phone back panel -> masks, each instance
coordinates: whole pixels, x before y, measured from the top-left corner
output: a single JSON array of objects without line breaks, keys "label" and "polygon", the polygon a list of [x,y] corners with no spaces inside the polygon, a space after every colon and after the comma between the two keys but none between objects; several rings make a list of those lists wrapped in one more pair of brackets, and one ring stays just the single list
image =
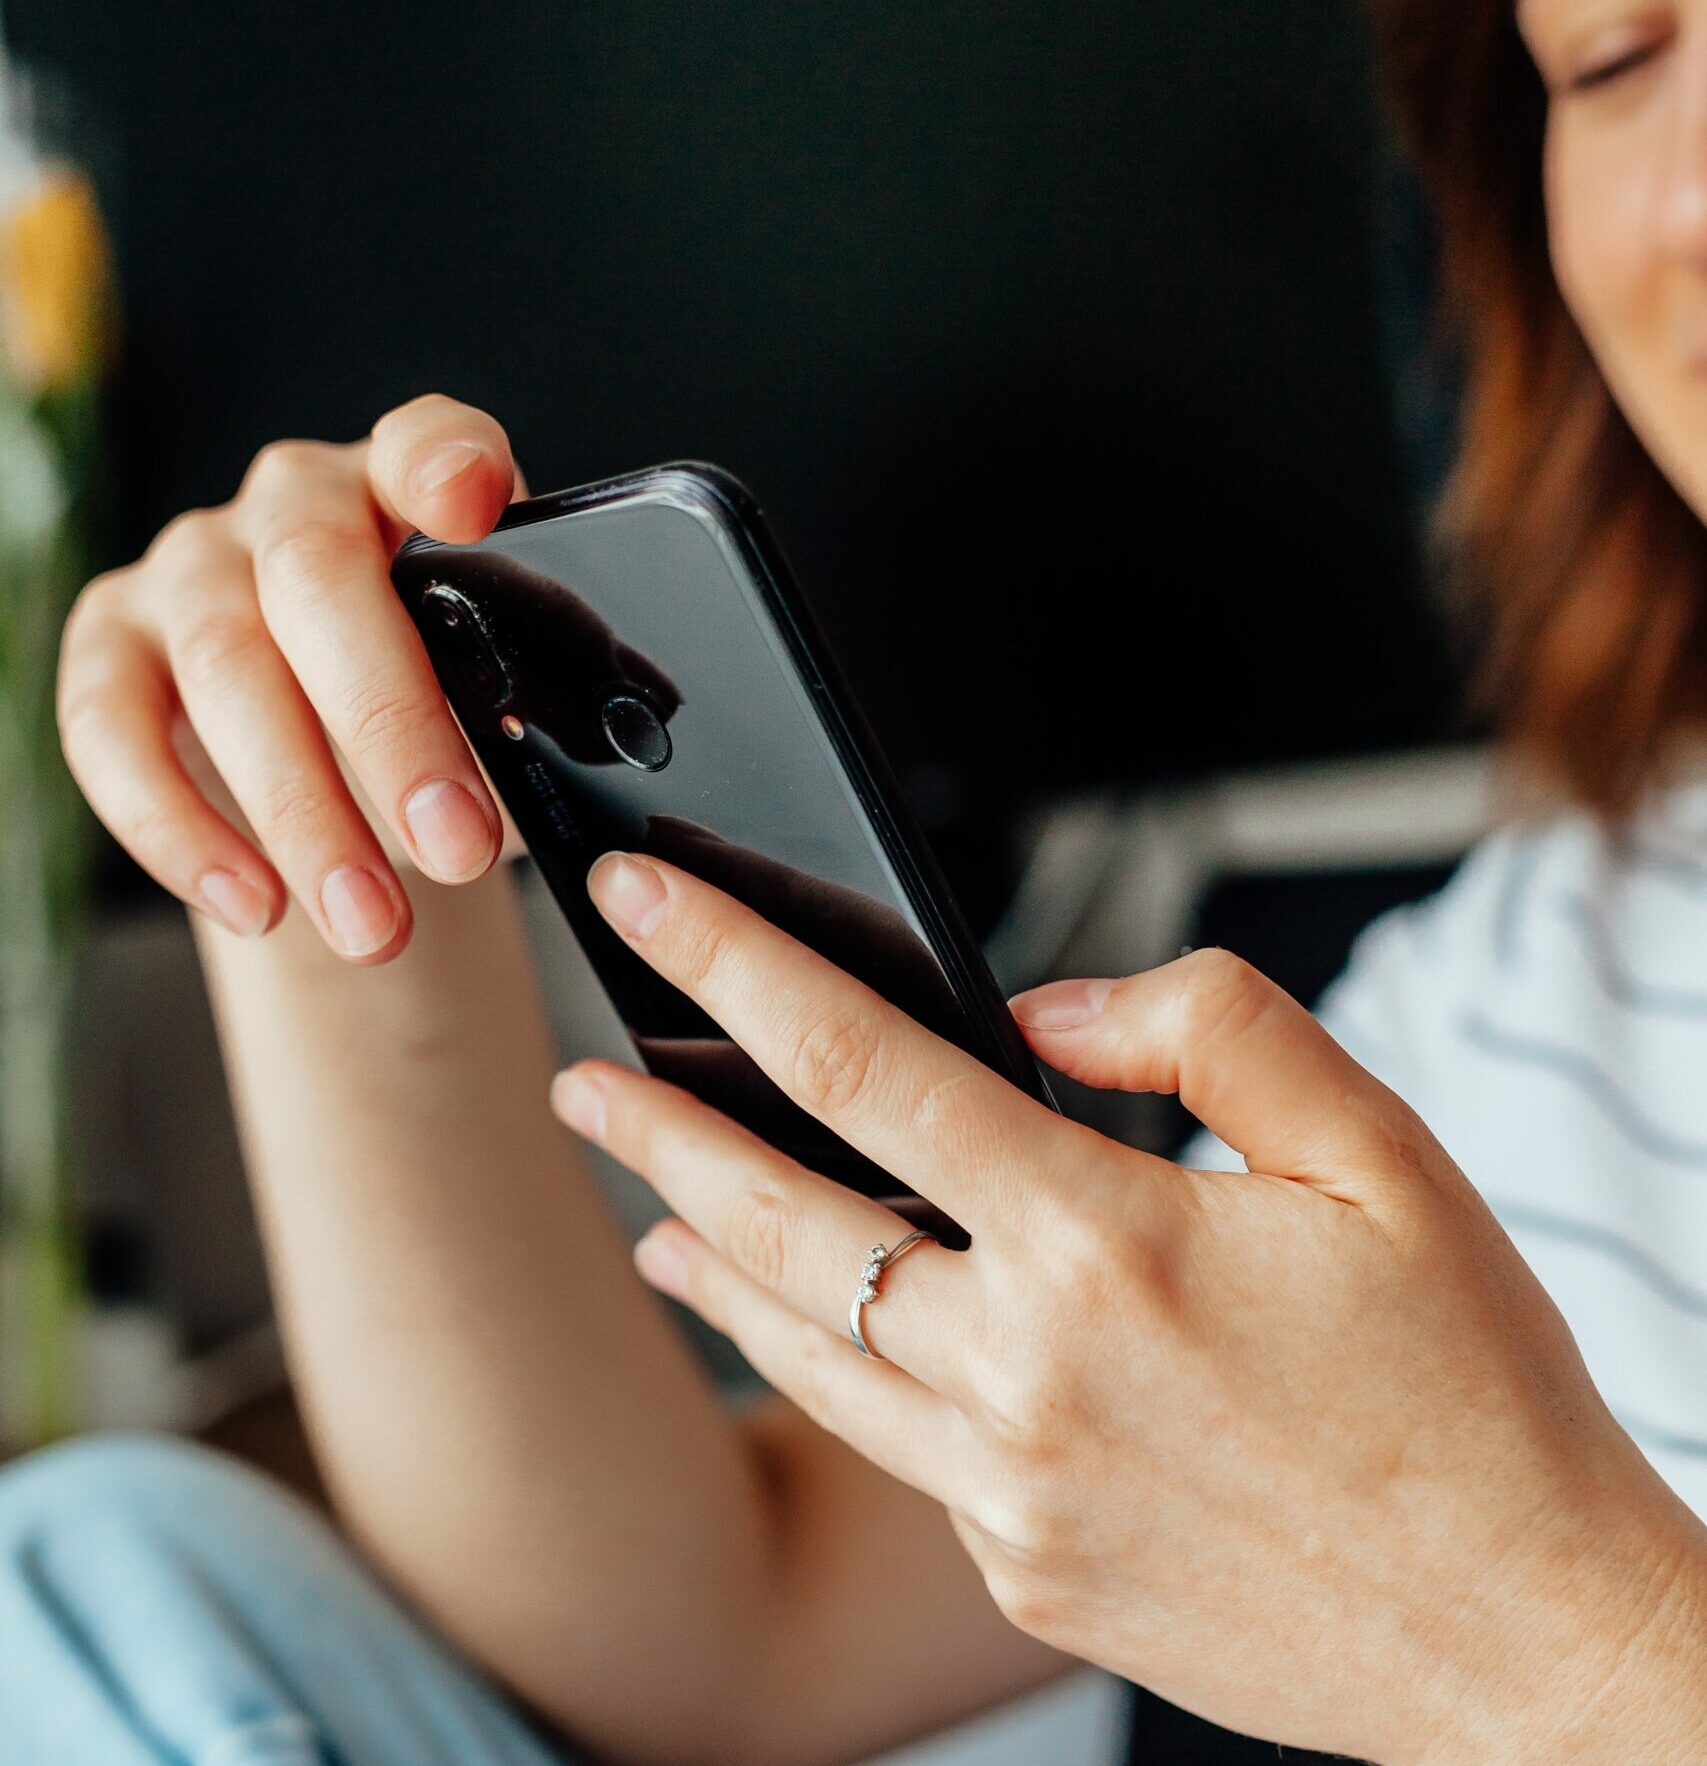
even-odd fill
[{"label": "phone back panel", "polygon": [[657,856],[714,882],[1045,1102],[1043,1082],[844,689],[750,498],[716,469],[674,466],[516,506],[489,539],[465,548],[412,539],[400,550],[392,572],[459,718],[649,1070],[683,1084],[806,1164],[944,1230],[954,1228],[787,1100],[696,1006],[657,976],[606,926],[586,896],[585,873],[597,855],[614,847]]}]

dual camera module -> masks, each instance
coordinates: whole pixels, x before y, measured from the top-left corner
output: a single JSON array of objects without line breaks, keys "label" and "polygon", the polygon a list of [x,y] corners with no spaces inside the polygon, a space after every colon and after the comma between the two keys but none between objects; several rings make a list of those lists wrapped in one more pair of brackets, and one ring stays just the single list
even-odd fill
[{"label": "dual camera module", "polygon": [[[450,641],[446,658],[465,684],[489,708],[502,712],[514,697],[514,680],[471,600],[451,586],[434,583],[422,597],[438,628]],[[601,691],[598,713],[600,727],[615,758],[638,770],[655,773],[668,765],[672,756],[671,739],[663,717],[642,690],[619,681]],[[515,740],[526,736],[526,725],[513,714],[503,717],[501,728]]]}]

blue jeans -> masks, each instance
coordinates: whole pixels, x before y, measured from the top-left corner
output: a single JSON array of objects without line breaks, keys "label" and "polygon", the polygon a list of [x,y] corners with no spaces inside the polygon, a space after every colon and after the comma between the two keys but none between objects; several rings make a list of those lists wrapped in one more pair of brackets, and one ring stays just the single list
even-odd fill
[{"label": "blue jeans", "polygon": [[566,1766],[567,1755],[548,1746],[501,1696],[382,1587],[310,1508],[257,1474],[204,1449],[164,1437],[92,1437],[40,1453],[0,1472],[0,1760],[7,1766]]}]

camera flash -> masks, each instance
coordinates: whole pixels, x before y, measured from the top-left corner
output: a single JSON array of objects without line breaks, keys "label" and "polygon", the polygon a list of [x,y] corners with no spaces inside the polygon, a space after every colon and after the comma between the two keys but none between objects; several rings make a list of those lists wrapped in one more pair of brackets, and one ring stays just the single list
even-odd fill
[{"label": "camera flash", "polygon": [[513,715],[505,715],[501,721],[501,727],[505,735],[513,740],[521,740],[526,732],[522,721]]}]

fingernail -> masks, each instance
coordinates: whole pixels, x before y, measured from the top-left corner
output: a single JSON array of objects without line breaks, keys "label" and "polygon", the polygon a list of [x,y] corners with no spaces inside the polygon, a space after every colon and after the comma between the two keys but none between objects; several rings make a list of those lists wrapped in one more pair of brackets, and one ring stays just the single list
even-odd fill
[{"label": "fingernail", "polygon": [[666,890],[657,871],[646,862],[621,853],[607,853],[594,864],[588,878],[589,893],[607,917],[632,938],[644,939],[658,926],[666,904]]},{"label": "fingernail", "polygon": [[552,1084],[552,1104],[567,1125],[593,1142],[602,1144],[607,1136],[607,1101],[603,1086],[592,1076],[578,1069],[569,1069],[557,1075]]},{"label": "fingernail", "polygon": [[470,792],[458,782],[439,778],[417,788],[407,800],[402,814],[417,852],[435,876],[448,883],[460,882],[476,876],[488,866],[494,850],[495,835],[491,824]]},{"label": "fingernail", "polygon": [[688,1276],[687,1260],[675,1233],[654,1228],[637,1243],[634,1255],[639,1272],[648,1283],[676,1299],[685,1298]]},{"label": "fingernail", "polygon": [[1027,1027],[1045,1030],[1072,1029],[1088,1024],[1101,1013],[1115,985],[1112,980],[1075,980],[1054,983],[1017,995],[1009,1004],[1016,1020]]},{"label": "fingernail", "polygon": [[411,488],[418,494],[427,495],[442,489],[481,458],[481,450],[471,443],[459,441],[441,445],[423,458],[410,475]]},{"label": "fingernail", "polygon": [[347,864],[331,871],[322,882],[319,901],[327,924],[339,949],[347,956],[362,956],[384,947],[396,932],[397,908],[391,895],[371,870]]},{"label": "fingernail", "polygon": [[207,911],[236,935],[246,938],[257,937],[265,930],[270,916],[267,899],[260,890],[233,871],[217,867],[204,873],[198,884],[198,897]]}]

